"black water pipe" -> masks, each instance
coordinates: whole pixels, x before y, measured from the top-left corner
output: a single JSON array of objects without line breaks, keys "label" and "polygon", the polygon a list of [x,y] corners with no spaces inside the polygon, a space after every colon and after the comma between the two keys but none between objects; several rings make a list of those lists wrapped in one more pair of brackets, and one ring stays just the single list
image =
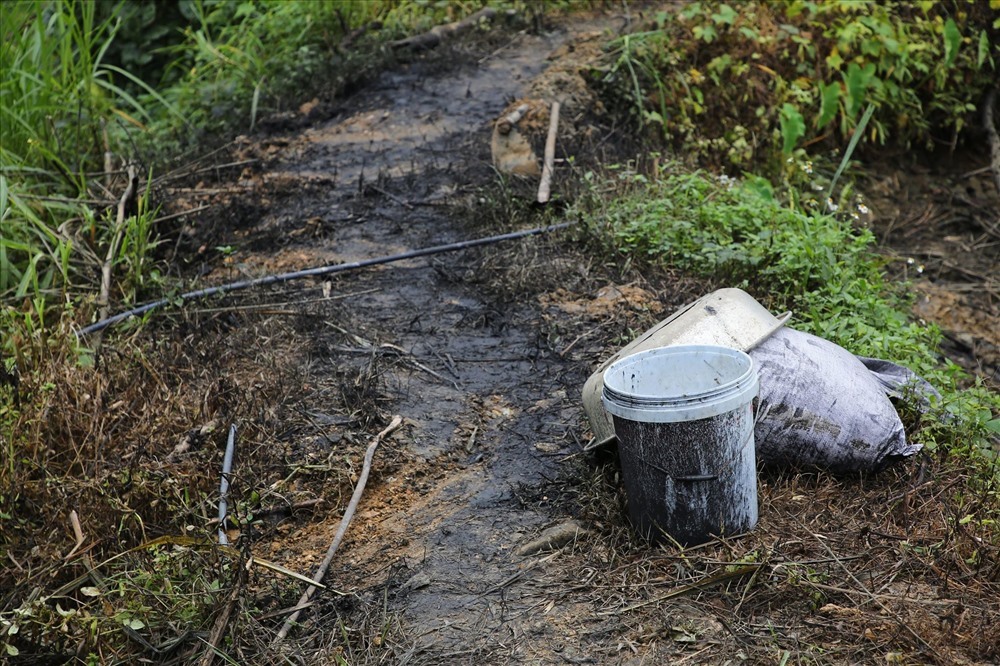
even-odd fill
[{"label": "black water pipe", "polygon": [[285,282],[304,278],[321,276],[420,257],[475,247],[556,231],[572,226],[576,222],[568,222],[560,224],[430,247],[398,254],[369,259],[355,262],[330,265],[235,282],[184,293],[177,297],[157,300],[96,322],[83,328],[75,334],[78,339],[136,316],[142,315],[157,308],[179,301],[188,301],[249,288]]}]

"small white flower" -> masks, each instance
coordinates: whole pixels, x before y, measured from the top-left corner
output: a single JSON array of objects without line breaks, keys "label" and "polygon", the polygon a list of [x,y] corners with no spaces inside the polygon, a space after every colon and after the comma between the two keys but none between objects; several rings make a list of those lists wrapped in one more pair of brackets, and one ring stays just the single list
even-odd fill
[{"label": "small white flower", "polygon": [[918,274],[922,274],[926,268],[922,264],[917,266],[916,271]]},{"label": "small white flower", "polygon": [[720,174],[722,175],[717,176],[717,181],[721,184],[727,187],[727,189],[732,189],[738,180],[725,174]]},{"label": "small white flower", "polygon": [[870,209],[864,204],[859,202],[858,207],[858,212],[862,214],[866,215],[870,213]]},{"label": "small white flower", "polygon": [[828,210],[832,212],[836,212],[839,208],[839,206],[833,202],[832,198],[827,197],[826,203]]},{"label": "small white flower", "polygon": [[910,257],[906,259],[907,263],[907,264],[912,266],[915,262],[915,260],[911,257]]}]

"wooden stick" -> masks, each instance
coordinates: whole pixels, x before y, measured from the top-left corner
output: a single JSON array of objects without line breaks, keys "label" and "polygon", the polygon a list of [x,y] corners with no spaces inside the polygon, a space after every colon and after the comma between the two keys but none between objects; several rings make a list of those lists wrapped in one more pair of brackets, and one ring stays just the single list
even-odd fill
[{"label": "wooden stick", "polygon": [[[382,439],[402,425],[402,416],[396,415],[388,426],[383,430],[371,441],[365,455],[362,471],[349,504],[341,521],[338,529],[322,563],[313,577],[314,583],[320,583],[325,575],[353,517],[364,490],[375,451]],[[300,611],[295,611],[285,622],[274,641],[275,645],[286,637],[299,616]],[[312,594],[316,588],[311,584],[295,606],[301,606],[309,602]]]},{"label": "wooden stick", "polygon": [[[102,273],[101,288],[98,300],[100,318],[104,319],[108,316],[110,305],[110,294],[112,271],[125,229],[126,210],[136,198],[136,191],[138,184],[138,173],[134,165],[129,165],[127,170],[128,178],[128,184],[118,203],[115,228],[105,261],[102,267]],[[101,343],[101,337],[97,337],[94,346],[95,350],[99,348]]]},{"label": "wooden stick", "polygon": [[85,539],[76,509],[72,510],[69,516],[76,540],[75,547],[62,559],[65,561],[69,560],[79,550]]},{"label": "wooden stick", "polygon": [[545,147],[543,171],[541,177],[537,199],[538,203],[542,204],[547,203],[550,197],[551,181],[554,168],[555,146],[558,125],[560,106],[559,102],[553,102],[550,115],[550,125]]}]

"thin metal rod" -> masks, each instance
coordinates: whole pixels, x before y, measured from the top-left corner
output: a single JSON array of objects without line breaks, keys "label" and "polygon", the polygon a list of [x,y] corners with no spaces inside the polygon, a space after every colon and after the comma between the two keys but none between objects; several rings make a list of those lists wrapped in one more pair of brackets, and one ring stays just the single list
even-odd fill
[{"label": "thin metal rod", "polygon": [[476,239],[435,246],[412,251],[354,262],[330,265],[235,282],[185,293],[172,299],[166,298],[151,302],[112,316],[85,327],[76,333],[78,339],[131,318],[142,315],[153,310],[178,301],[188,301],[224,293],[311,277],[322,276],[415,258],[497,243],[560,230],[575,225],[575,221]]},{"label": "thin metal rod", "polygon": [[228,545],[228,537],[226,533],[225,524],[228,507],[228,500],[229,480],[231,472],[235,445],[236,426],[233,424],[230,428],[227,445],[225,452],[220,487],[219,516],[219,527],[218,536],[220,545]]}]

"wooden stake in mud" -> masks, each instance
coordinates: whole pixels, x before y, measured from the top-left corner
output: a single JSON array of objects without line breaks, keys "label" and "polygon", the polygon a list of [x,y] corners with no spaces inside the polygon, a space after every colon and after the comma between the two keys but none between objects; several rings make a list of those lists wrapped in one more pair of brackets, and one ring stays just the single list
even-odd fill
[{"label": "wooden stake in mud", "polygon": [[560,108],[559,102],[553,102],[550,115],[550,125],[545,147],[543,168],[538,191],[537,201],[541,204],[547,203],[550,197],[552,173],[554,169],[555,147]]},{"label": "wooden stake in mud", "polygon": [[[381,441],[400,426],[402,422],[401,416],[396,415],[388,426],[383,430],[371,441],[365,455],[362,471],[351,499],[332,542],[323,561],[312,579],[316,583],[320,583],[325,575],[353,517],[365,487],[375,451]],[[288,617],[275,639],[273,643],[277,644],[285,638],[297,620],[300,610]],[[307,604],[316,588],[311,584],[295,606]]]}]

